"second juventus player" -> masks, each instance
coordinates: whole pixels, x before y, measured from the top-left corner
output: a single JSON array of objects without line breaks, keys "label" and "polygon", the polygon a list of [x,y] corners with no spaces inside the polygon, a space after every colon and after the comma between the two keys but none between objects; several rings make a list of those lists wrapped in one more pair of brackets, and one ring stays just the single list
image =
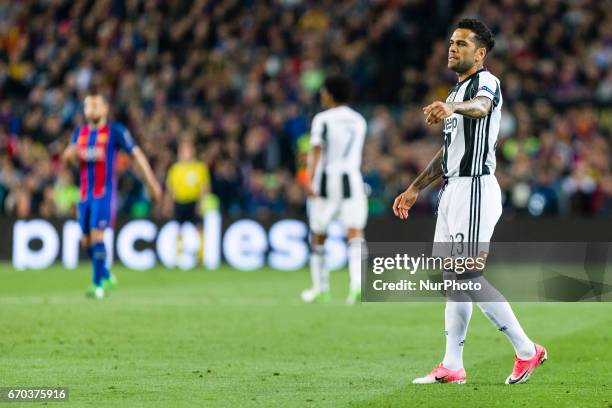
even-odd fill
[{"label": "second juventus player", "polygon": [[[426,168],[403,193],[394,200],[393,211],[400,219],[406,219],[410,209],[417,199],[419,192],[441,177],[445,178],[445,185],[439,203],[434,242],[465,242],[466,256],[487,256],[480,248],[490,241],[496,224],[502,212],[501,191],[494,174],[496,164],[495,149],[501,118],[502,99],[500,81],[483,67],[484,60],[494,45],[492,33],[482,22],[474,19],[465,19],[459,22],[449,42],[448,65],[458,76],[458,82],[451,90],[446,102],[436,101],[423,108],[427,124],[435,124],[443,121],[444,145]],[[506,379],[506,385],[526,382],[533,370],[546,360],[547,352],[543,347],[532,342],[522,328],[507,301],[501,297],[500,301],[478,301],[464,294],[459,300],[447,294],[445,313],[446,352],[442,362],[427,375],[413,380],[414,384],[447,383],[465,383],[467,377],[463,365],[463,349],[474,301],[493,324],[504,333],[515,349],[515,359],[513,371]],[[452,279],[462,278],[451,270],[444,273]]]},{"label": "second juventus player", "polygon": [[367,125],[362,115],[347,105],[352,85],[346,78],[338,76],[329,76],[320,91],[321,102],[325,110],[313,117],[310,142],[312,149],[309,155],[307,172],[308,208],[309,223],[312,234],[312,251],[310,259],[310,267],[313,287],[303,291],[301,296],[303,301],[308,303],[330,301],[329,273],[325,260],[324,246],[328,227],[333,219],[339,220],[347,230],[349,271],[350,282],[347,303],[352,304],[361,301],[361,261],[366,249],[363,231],[367,220],[367,198],[360,169]]}]

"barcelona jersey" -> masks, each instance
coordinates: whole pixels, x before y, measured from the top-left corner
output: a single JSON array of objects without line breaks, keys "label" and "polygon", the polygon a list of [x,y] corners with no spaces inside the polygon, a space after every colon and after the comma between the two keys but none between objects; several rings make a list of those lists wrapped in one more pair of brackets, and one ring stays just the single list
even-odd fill
[{"label": "barcelona jersey", "polygon": [[114,202],[113,194],[116,183],[115,165],[117,153],[121,149],[131,154],[136,145],[128,130],[120,124],[110,122],[99,128],[92,127],[87,125],[76,128],[71,142],[77,146],[80,163],[80,202],[78,208],[79,220],[83,233],[87,233],[92,229],[103,229],[112,225]]}]

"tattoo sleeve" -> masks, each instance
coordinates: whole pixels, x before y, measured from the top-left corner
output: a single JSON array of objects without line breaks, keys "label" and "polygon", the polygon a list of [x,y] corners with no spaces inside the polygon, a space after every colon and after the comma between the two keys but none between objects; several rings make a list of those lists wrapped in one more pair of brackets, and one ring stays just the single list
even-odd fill
[{"label": "tattoo sleeve", "polygon": [[478,96],[468,101],[462,102],[452,102],[451,105],[454,112],[462,115],[470,117],[477,118],[483,117],[487,115],[491,109],[492,105],[492,100],[484,96]]},{"label": "tattoo sleeve", "polygon": [[423,171],[419,174],[410,187],[416,188],[419,192],[425,188],[433,182],[440,178],[443,174],[442,163],[443,153],[443,149],[441,148],[430,162]]}]

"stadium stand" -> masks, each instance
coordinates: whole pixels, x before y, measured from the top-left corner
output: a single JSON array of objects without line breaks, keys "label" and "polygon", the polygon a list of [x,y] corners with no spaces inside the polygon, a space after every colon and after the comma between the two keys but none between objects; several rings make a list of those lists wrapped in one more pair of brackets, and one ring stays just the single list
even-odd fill
[{"label": "stadium stand", "polygon": [[[364,174],[371,191],[370,215],[387,215],[393,198],[431,157],[441,142],[440,127],[425,127],[420,108],[427,102],[443,98],[457,78],[445,68],[447,33],[436,28],[449,26],[448,16],[476,16],[486,21],[496,34],[496,45],[485,66],[503,81],[504,113],[498,149],[499,164],[497,172],[508,214],[610,216],[612,209],[611,139],[612,135],[612,3],[603,1],[503,0],[497,8],[485,8],[486,1],[405,0],[391,1],[247,1],[61,0],[43,1],[23,0],[0,3],[0,214],[25,218],[33,216],[71,216],[78,198],[75,175],[61,167],[59,155],[79,121],[83,95],[92,85],[104,89],[111,99],[115,118],[129,126],[153,164],[160,182],[175,159],[177,141],[184,136],[195,139],[202,159],[212,168],[213,188],[224,213],[231,216],[304,215],[304,194],[300,187],[311,116],[318,110],[317,90],[328,73],[345,73],[355,84],[354,106],[369,119],[369,134],[364,161]],[[119,215],[168,217],[171,212],[170,202],[151,208],[142,186],[124,160],[119,181]],[[415,211],[431,211],[437,191],[429,192]]]}]

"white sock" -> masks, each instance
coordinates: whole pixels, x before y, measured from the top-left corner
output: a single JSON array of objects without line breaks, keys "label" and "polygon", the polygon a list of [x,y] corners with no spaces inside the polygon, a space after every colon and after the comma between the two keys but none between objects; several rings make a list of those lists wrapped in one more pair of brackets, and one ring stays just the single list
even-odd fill
[{"label": "white sock", "polygon": [[351,291],[361,289],[361,269],[362,259],[367,256],[367,247],[364,239],[360,237],[349,239],[348,246],[348,262],[349,266],[350,288]]},{"label": "white sock", "polygon": [[477,302],[480,308],[487,317],[498,329],[504,333],[513,346],[517,356],[521,359],[529,359],[534,357],[535,353],[535,345],[528,337],[519,323],[508,302]]},{"label": "white sock", "polygon": [[323,245],[312,245],[312,252],[310,258],[310,268],[313,285],[313,289],[317,292],[325,292],[329,291],[329,272],[325,266],[325,251]]},{"label": "white sock", "polygon": [[473,308],[472,302],[463,302],[447,301],[445,311],[446,352],[442,364],[446,368],[453,370],[457,370],[463,368],[463,352],[466,335]]}]

